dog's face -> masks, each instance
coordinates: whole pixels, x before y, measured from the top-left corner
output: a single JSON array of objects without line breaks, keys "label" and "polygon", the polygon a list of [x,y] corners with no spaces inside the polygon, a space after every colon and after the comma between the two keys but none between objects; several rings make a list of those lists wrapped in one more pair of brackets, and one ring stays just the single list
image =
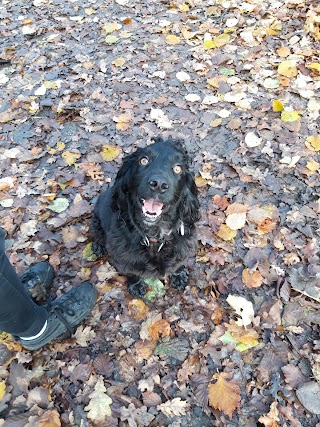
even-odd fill
[{"label": "dog's face", "polygon": [[137,166],[135,179],[136,183],[137,200],[142,213],[143,221],[151,224],[157,222],[161,217],[161,215],[169,210],[172,204],[176,203],[179,198],[179,193],[185,181],[185,177],[188,167],[185,154],[182,150],[167,142],[160,141],[153,144],[136,152],[136,158]]},{"label": "dog's face", "polygon": [[119,212],[122,217],[129,216],[138,224],[143,223],[148,226],[159,223],[162,219],[171,223],[182,223],[191,229],[199,218],[199,209],[198,192],[192,176],[188,169],[188,155],[181,141],[170,138],[164,140],[158,137],[155,143],[143,148],[124,158],[123,164],[119,170],[113,187],[112,200],[112,209]]}]

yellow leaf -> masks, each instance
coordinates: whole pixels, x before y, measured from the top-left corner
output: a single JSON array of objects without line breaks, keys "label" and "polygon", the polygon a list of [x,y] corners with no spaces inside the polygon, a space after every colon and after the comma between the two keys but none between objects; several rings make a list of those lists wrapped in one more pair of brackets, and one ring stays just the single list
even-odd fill
[{"label": "yellow leaf", "polygon": [[250,288],[256,288],[261,286],[263,282],[263,278],[259,272],[260,271],[255,271],[251,272],[248,268],[245,268],[242,273],[242,280],[245,285]]},{"label": "yellow leaf", "polygon": [[233,379],[229,381],[226,379],[229,375],[228,373],[222,372],[213,375],[211,381],[217,380],[216,383],[208,385],[209,399],[209,404],[215,409],[222,411],[228,415],[230,420],[232,419],[232,414],[238,406],[240,402],[240,389],[237,382]]},{"label": "yellow leaf", "polygon": [[41,416],[39,420],[38,426],[41,427],[61,427],[60,416],[57,410],[51,410],[49,411],[45,411]]},{"label": "yellow leaf", "polygon": [[55,81],[44,81],[44,86],[48,89],[56,89],[60,88],[61,84],[61,81],[59,80]]},{"label": "yellow leaf", "polygon": [[147,305],[140,299],[134,299],[129,302],[128,307],[129,310],[131,315],[137,320],[144,319],[149,311],[149,309]]},{"label": "yellow leaf", "polygon": [[125,64],[126,60],[125,58],[118,58],[116,59],[111,63],[115,66],[118,67],[124,66],[123,65]]},{"label": "yellow leaf", "polygon": [[217,231],[217,236],[221,238],[221,239],[225,241],[229,241],[233,240],[236,236],[238,231],[230,229],[227,225],[223,224],[222,223],[218,232]]},{"label": "yellow leaf", "polygon": [[313,136],[309,136],[306,140],[305,144],[307,147],[309,149],[313,151],[320,151],[320,133],[319,135]]},{"label": "yellow leaf", "polygon": [[57,150],[59,151],[63,151],[65,147],[65,143],[61,141],[59,141],[56,146],[57,146]]},{"label": "yellow leaf", "polygon": [[189,10],[189,6],[185,3],[184,3],[179,6],[179,10],[182,12],[188,12]]},{"label": "yellow leaf", "polygon": [[199,188],[204,187],[207,185],[208,185],[209,181],[206,179],[200,176],[197,176],[195,179],[196,186]]},{"label": "yellow leaf", "polygon": [[280,63],[278,67],[278,72],[279,74],[289,78],[295,77],[297,74],[298,73],[297,68],[294,62],[290,61],[284,61]]},{"label": "yellow leaf", "polygon": [[281,120],[287,122],[292,122],[296,121],[300,119],[300,115],[298,111],[282,111],[281,116]]},{"label": "yellow leaf", "polygon": [[4,398],[6,391],[6,385],[5,381],[1,381],[0,384],[0,401]]},{"label": "yellow leaf", "polygon": [[278,100],[274,100],[272,104],[273,110],[275,112],[280,112],[284,110],[284,108],[283,104],[280,100],[276,99]]},{"label": "yellow leaf", "polygon": [[222,122],[222,118],[218,118],[213,120],[210,122],[210,127],[214,128],[220,126]]},{"label": "yellow leaf", "polygon": [[221,34],[213,39],[213,41],[216,47],[218,48],[223,46],[229,42],[230,40],[230,36],[227,34]]},{"label": "yellow leaf", "polygon": [[104,25],[103,28],[107,35],[108,34],[112,33],[116,31],[117,31],[122,28],[122,25],[117,23],[108,23]]},{"label": "yellow leaf", "polygon": [[76,162],[81,156],[81,155],[82,154],[69,151],[64,151],[62,154],[62,156],[66,163],[70,166],[74,165]]},{"label": "yellow leaf", "polygon": [[127,130],[130,126],[130,121],[131,123],[132,118],[131,114],[127,113],[123,114],[120,114],[120,116],[114,116],[113,119],[116,123],[116,126],[117,130],[123,131]]},{"label": "yellow leaf", "polygon": [[152,323],[152,324],[149,329],[149,333],[150,337],[154,340],[157,340],[161,337],[170,336],[171,330],[170,325],[167,321],[163,319],[159,319]]},{"label": "yellow leaf", "polygon": [[170,45],[176,45],[180,43],[181,39],[180,37],[173,35],[168,35],[165,40],[166,40],[166,43]]},{"label": "yellow leaf", "polygon": [[280,57],[286,57],[290,55],[291,53],[290,49],[287,47],[282,47],[278,49],[277,48],[277,52]]},{"label": "yellow leaf", "polygon": [[319,74],[320,72],[320,63],[313,63],[309,65],[307,65],[307,68],[317,71]]},{"label": "yellow leaf", "polygon": [[116,146],[112,146],[107,144],[102,147],[102,152],[100,152],[101,155],[105,161],[112,161],[118,157],[121,151],[120,147]]},{"label": "yellow leaf", "polygon": [[312,159],[313,160],[308,161],[306,167],[312,172],[313,172],[317,171],[320,167],[320,163],[317,162]]},{"label": "yellow leaf", "polygon": [[209,49],[216,48],[215,42],[212,40],[206,40],[203,45],[202,47],[205,49]]}]

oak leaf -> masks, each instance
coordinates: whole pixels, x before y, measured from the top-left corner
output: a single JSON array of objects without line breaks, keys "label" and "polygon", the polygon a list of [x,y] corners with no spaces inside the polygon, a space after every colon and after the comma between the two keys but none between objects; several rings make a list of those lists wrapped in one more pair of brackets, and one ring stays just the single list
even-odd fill
[{"label": "oak leaf", "polygon": [[174,416],[182,416],[186,415],[186,411],[188,410],[189,406],[187,402],[188,401],[184,401],[180,399],[182,398],[175,398],[170,401],[168,401],[157,406],[157,410],[159,410],[165,415],[169,418],[170,418]]},{"label": "oak leaf", "polygon": [[259,422],[263,424],[266,427],[279,427],[278,420],[279,422],[279,412],[277,408],[278,402],[273,402],[271,405],[269,413],[260,417],[259,420]]},{"label": "oak leaf", "polygon": [[211,381],[217,380],[214,384],[210,383],[208,386],[209,396],[209,404],[215,409],[222,411],[228,415],[230,420],[232,419],[232,414],[238,406],[240,402],[240,389],[237,382],[233,379],[228,381],[227,378],[230,374],[223,372],[222,373],[213,375]]},{"label": "oak leaf", "polygon": [[106,389],[103,381],[103,377],[100,377],[96,383],[94,391],[89,395],[90,401],[88,405],[84,408],[88,413],[88,418],[96,423],[100,423],[105,421],[105,417],[111,415],[110,403],[111,405],[112,400],[106,393]]}]

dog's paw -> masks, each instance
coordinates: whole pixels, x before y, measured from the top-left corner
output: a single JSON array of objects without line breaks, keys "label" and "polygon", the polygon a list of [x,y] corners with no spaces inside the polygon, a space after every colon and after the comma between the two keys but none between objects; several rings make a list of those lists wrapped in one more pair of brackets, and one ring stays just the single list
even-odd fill
[{"label": "dog's paw", "polygon": [[186,270],[183,270],[171,275],[170,284],[176,289],[180,290],[184,289],[188,282],[189,276],[188,272]]},{"label": "dog's paw", "polygon": [[128,290],[130,294],[140,299],[144,297],[147,292],[148,287],[146,283],[142,280],[138,280],[140,281],[134,283],[130,282],[128,282]]},{"label": "dog's paw", "polygon": [[93,244],[92,249],[95,255],[99,258],[101,258],[105,256],[106,255],[106,251],[105,247],[100,244],[97,242],[93,242]]}]

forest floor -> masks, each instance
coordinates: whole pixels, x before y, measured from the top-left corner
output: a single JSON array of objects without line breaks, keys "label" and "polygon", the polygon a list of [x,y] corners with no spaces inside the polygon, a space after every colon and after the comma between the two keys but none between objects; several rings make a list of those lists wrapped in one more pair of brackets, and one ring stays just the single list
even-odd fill
[{"label": "forest floor", "polygon": [[[96,285],[100,297],[92,314],[77,330],[74,336],[60,343],[55,342],[36,352],[27,352],[3,332],[0,347],[0,426],[11,427],[107,426],[192,427],[222,426],[309,427],[320,426],[320,318],[319,199],[320,103],[320,6],[313,0],[219,0],[151,1],[137,0],[35,0],[31,2],[3,0],[1,10],[0,80],[2,99],[0,110],[0,221],[7,234],[7,255],[20,274],[39,260],[49,260],[57,271],[50,296],[60,295],[87,279]],[[190,261],[191,281],[182,293],[165,286],[165,294],[145,302],[130,297],[124,280],[107,262],[93,259],[88,228],[93,205],[99,193],[113,183],[123,156],[150,143],[153,136],[182,137],[190,154],[201,201],[202,218],[198,226],[199,245],[196,260]]]}]

